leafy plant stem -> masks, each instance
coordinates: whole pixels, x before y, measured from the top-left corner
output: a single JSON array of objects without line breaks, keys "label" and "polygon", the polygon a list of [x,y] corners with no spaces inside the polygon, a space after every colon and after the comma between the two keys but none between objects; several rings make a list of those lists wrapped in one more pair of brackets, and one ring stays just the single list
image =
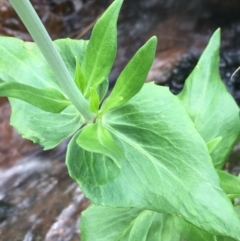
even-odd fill
[{"label": "leafy plant stem", "polygon": [[89,104],[82,94],[78,89],[73,80],[66,66],[57,50],[52,42],[52,41],[46,30],[34,9],[29,0],[10,0],[13,7],[21,19],[41,51],[46,60],[50,66],[56,77],[63,91],[73,104],[83,116],[87,121],[92,121],[95,116],[89,109]]}]

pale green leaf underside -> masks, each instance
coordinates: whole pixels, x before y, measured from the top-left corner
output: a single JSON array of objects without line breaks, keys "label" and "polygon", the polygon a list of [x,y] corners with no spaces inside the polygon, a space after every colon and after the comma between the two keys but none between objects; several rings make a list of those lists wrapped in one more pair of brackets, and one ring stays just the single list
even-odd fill
[{"label": "pale green leaf underside", "polygon": [[[79,147],[77,143],[77,138],[79,134],[77,133],[73,137],[68,145],[67,153],[66,157],[67,165],[71,165],[71,172],[78,173],[78,181],[80,182],[89,183],[89,185],[101,185],[105,183],[109,180],[110,181],[114,179],[119,174],[119,170],[114,163],[111,158],[105,155],[94,152],[89,152]],[[75,164],[73,163],[68,164],[70,160],[79,160]]]},{"label": "pale green leaf underside", "polygon": [[181,234],[182,239],[186,241],[216,241],[216,239],[215,235],[213,235],[192,225],[186,222],[181,218],[176,218],[176,217],[172,219],[173,223],[173,225],[177,231]]},{"label": "pale green leaf underside", "polygon": [[100,101],[99,96],[96,90],[94,88],[91,92],[91,94],[89,108],[93,113],[97,113],[99,109],[99,107]]},{"label": "pale green leaf underside", "polygon": [[[216,240],[214,241],[233,241],[240,240],[240,239],[234,239],[226,237],[216,237]],[[237,213],[239,218],[240,218],[240,206],[237,206],[234,208]]]},{"label": "pale green leaf underside", "polygon": [[101,125],[101,123],[96,124],[90,124],[83,128],[77,138],[77,144],[82,148],[87,151],[95,153],[101,154],[104,160],[95,159],[99,163],[101,167],[98,171],[99,174],[95,175],[95,179],[101,173],[101,169],[105,169],[107,175],[105,179],[102,178],[98,183],[98,184],[107,182],[118,175],[121,168],[122,163],[124,159],[124,153],[115,142],[110,132]]},{"label": "pale green leaf underside", "polygon": [[[205,143],[199,135],[192,122],[177,98],[169,92],[168,88],[155,86],[153,83],[144,85],[143,89],[124,106],[107,112],[102,119],[102,124],[113,136],[117,144],[123,151],[125,155],[121,170],[116,178],[102,185],[97,182],[88,183],[82,176],[88,176],[88,180],[94,180],[96,172],[99,156],[90,154],[79,147],[76,143],[72,142],[72,149],[68,150],[67,161],[70,175],[78,182],[86,195],[96,204],[118,207],[133,207],[168,213],[181,216],[189,222],[200,228],[213,233],[235,237],[240,237],[240,223],[227,196],[220,187],[218,177],[213,166]],[[88,165],[88,169],[80,170],[83,162]]]},{"label": "pale green leaf underside", "polygon": [[[184,221],[183,219],[175,217],[175,218],[172,219],[174,223],[174,226],[179,233],[180,233],[183,240],[181,241],[235,241],[240,240],[240,238],[236,239],[233,239],[228,237],[211,235],[211,234],[204,231]],[[239,218],[240,216],[240,209],[239,207],[235,207],[234,209],[238,215]]]},{"label": "pale green leaf underside", "polygon": [[174,216],[142,209],[132,208],[116,208],[93,205],[91,205],[87,210],[82,213],[82,217],[80,225],[81,229],[81,240],[84,241],[158,241],[225,241],[229,240],[234,241],[233,239],[213,235],[194,226],[186,222],[181,218]]},{"label": "pale green leaf underside", "polygon": [[81,70],[81,68],[80,63],[78,57],[76,57],[76,67],[74,77],[75,84],[76,84],[78,88],[81,92],[82,93],[84,92],[85,84],[86,86],[86,81]]},{"label": "pale green leaf underside", "polygon": [[240,129],[239,113],[239,109],[232,96],[228,92],[219,75],[219,59],[220,37],[220,30],[217,30],[212,37],[207,47],[203,53],[197,65],[186,81],[183,91],[178,95],[192,120],[196,128],[204,140],[208,142],[220,136],[222,137],[222,141],[218,144],[211,154],[214,165],[218,168],[222,168],[227,156],[230,152],[238,137]]},{"label": "pale green leaf underside", "polygon": [[115,0],[111,5],[98,20],[93,28],[89,43],[87,47],[86,54],[83,59],[81,66],[83,74],[86,80],[86,84],[84,92],[84,95],[87,96],[90,88],[97,88],[108,76],[110,72],[113,65],[117,50],[117,28],[116,24],[117,22],[118,16],[123,0]]},{"label": "pale green leaf underside", "polygon": [[109,87],[109,80],[107,77],[98,87],[97,91],[99,98],[100,102],[103,100],[108,91]]},{"label": "pale green leaf underside", "polygon": [[78,136],[77,140],[77,144],[82,148],[88,151],[93,152],[94,152],[105,155],[111,158],[114,162],[117,168],[120,169],[121,167],[121,162],[122,162],[124,158],[124,154],[122,150],[118,147],[113,138],[110,132],[101,125],[101,123],[96,123],[98,124],[89,124],[83,128]]},{"label": "pale green leaf underside", "polygon": [[211,140],[206,143],[209,153],[211,154],[213,151],[221,141],[222,139],[222,137],[217,137]]},{"label": "pale green leaf underside", "polygon": [[[69,144],[68,151],[72,154],[77,153],[76,158],[82,160],[76,168],[80,170],[82,174],[80,178],[85,182],[94,185],[101,185],[114,179],[120,173],[122,163],[124,159],[124,153],[115,142],[109,131],[103,127],[100,123],[96,124],[90,124],[84,127],[79,134],[76,134]],[[75,146],[76,142],[84,151],[80,153],[76,150]],[[89,171],[93,173],[92,178],[90,174],[89,176]],[[68,153],[67,158],[68,160]]]},{"label": "pale green leaf underside", "polygon": [[53,113],[59,113],[72,103],[71,102],[65,98],[65,97],[62,93],[55,89],[51,88],[39,89],[23,84],[16,82],[5,82],[1,84],[0,85],[0,96],[4,97],[11,97],[25,101],[41,109],[42,110]]},{"label": "pale green leaf underside", "polygon": [[150,211],[141,209],[131,208],[113,208],[91,205],[87,210],[83,212],[82,216],[81,227],[81,240],[84,241],[149,241],[181,241],[179,233],[175,229],[173,221],[173,217],[168,215]]},{"label": "pale green leaf underside", "polygon": [[152,37],[145,45],[140,48],[124,69],[119,76],[115,85],[110,95],[106,100],[101,111],[103,113],[113,108],[115,108],[124,104],[135,95],[139,92],[143,85],[146,79],[148,73],[152,65],[154,58],[156,50],[157,42],[157,37]]},{"label": "pale green leaf underside", "polygon": [[221,170],[218,170],[218,174],[219,176],[222,189],[231,197],[240,197],[240,179],[237,177],[231,174]]},{"label": "pale green leaf underside", "polygon": [[[75,133],[83,123],[83,119],[79,113],[73,105],[70,105],[58,114],[46,112],[21,100],[10,98],[12,110],[11,123],[23,137],[32,140],[41,145],[46,149],[50,149],[56,146],[64,139]],[[63,93],[56,79],[42,55],[37,47],[34,43],[26,42],[10,37],[0,37],[0,78],[1,82],[19,82],[17,83],[28,85],[38,89],[44,89],[49,88]],[[74,78],[76,64],[75,59],[76,54],[81,63],[86,47],[87,42],[76,40],[65,39],[54,41],[70,73]]]},{"label": "pale green leaf underside", "polygon": [[[84,122],[84,120],[76,109],[73,105],[71,105],[63,110],[60,114],[49,113],[41,110],[25,102],[11,98],[10,99],[11,106],[15,109],[13,110],[11,115],[10,124],[16,128],[23,138],[31,140],[35,143],[37,143],[44,147],[44,150],[48,150],[53,148],[59,144],[65,139],[73,134],[81,127]],[[25,115],[27,111],[27,116]]]}]

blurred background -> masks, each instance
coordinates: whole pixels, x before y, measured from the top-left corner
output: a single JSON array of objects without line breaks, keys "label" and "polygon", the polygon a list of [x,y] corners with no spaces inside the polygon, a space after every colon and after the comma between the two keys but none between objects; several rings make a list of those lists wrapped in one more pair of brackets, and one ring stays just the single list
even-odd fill
[{"label": "blurred background", "polygon": [[[200,55],[214,31],[220,27],[222,35],[220,73],[227,87],[239,104],[240,102],[240,72],[231,79],[232,74],[240,64],[240,7],[239,0],[202,0],[190,1],[184,0],[180,1],[176,0],[125,0],[120,15],[118,26],[118,41],[119,46],[117,58],[110,77],[111,87],[120,72],[139,47],[154,34],[158,37],[158,47],[156,57],[152,68],[146,81],[154,80],[157,84],[169,86],[172,92],[176,94],[180,91],[186,78],[195,66]],[[78,227],[81,211],[85,209],[89,203],[75,183],[69,177],[64,162],[67,141],[52,151],[43,152],[41,148],[27,140],[23,140],[15,130],[9,126],[10,107],[6,99],[0,97],[0,241],[72,241],[79,240],[80,233]],[[93,25],[112,1],[107,0],[31,0],[48,31],[53,39],[64,38],[89,39]],[[31,38],[7,0],[0,0],[0,35],[7,36],[13,36],[31,42]],[[235,174],[240,172],[240,148],[237,144],[226,166],[228,170]]]}]

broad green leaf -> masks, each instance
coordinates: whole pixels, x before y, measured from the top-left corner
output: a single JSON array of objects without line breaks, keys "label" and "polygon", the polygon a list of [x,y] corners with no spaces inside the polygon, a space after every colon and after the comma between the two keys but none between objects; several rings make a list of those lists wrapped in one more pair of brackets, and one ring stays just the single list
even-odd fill
[{"label": "broad green leaf", "polygon": [[214,240],[219,241],[236,241],[238,240],[230,238],[224,237],[216,237],[216,239]]},{"label": "broad green leaf", "polygon": [[[46,112],[21,100],[10,98],[10,103],[12,108],[11,125],[13,125],[24,138],[29,139],[41,145],[46,149],[51,149],[60,143],[63,139],[67,138],[76,132],[80,128],[83,123],[83,118],[73,105],[71,105],[58,114]],[[30,86],[39,89],[54,89],[63,94],[63,93],[56,79],[48,65],[44,59],[36,44],[19,40],[14,38],[6,37],[0,37],[0,78],[2,82],[16,82]],[[77,40],[64,39],[55,41],[55,43],[63,59],[69,70],[70,74],[74,77],[76,64],[75,57],[77,55],[81,63],[86,47],[86,42]]]},{"label": "broad green leaf", "polygon": [[122,151],[116,144],[109,131],[102,126],[100,122],[96,124],[89,124],[81,130],[81,132],[77,139],[77,144],[84,149],[89,151],[98,153],[102,154],[111,158],[118,169],[122,168],[121,167],[121,161],[122,163],[124,157],[124,153]]},{"label": "broad green leaf", "polygon": [[132,241],[236,241],[236,239],[216,236],[199,229],[188,223],[178,217],[142,209],[132,208],[115,208],[93,205],[92,205],[82,213],[82,217],[80,225],[81,231],[81,239],[84,241],[127,241],[125,240]]},{"label": "broad green leaf", "polygon": [[97,92],[95,89],[92,89],[91,94],[90,103],[89,108],[92,112],[97,113],[99,109],[100,100]]},{"label": "broad green leaf", "polygon": [[[172,219],[174,224],[175,229],[181,234],[181,238],[185,241],[236,241],[240,239],[233,239],[228,237],[220,236],[216,236],[206,232],[206,231],[200,229],[186,222],[183,219],[176,217]],[[240,210],[240,209],[237,208],[239,207],[235,207],[235,210],[238,214]]]},{"label": "broad green leaf", "polygon": [[87,96],[90,88],[96,89],[100,83],[102,83],[108,76],[110,72],[113,65],[117,50],[117,27],[116,27],[119,11],[121,7],[123,0],[115,0],[99,19],[95,25],[92,32],[87,48],[86,53],[81,64],[82,72],[85,77],[86,81],[86,85],[84,95]]},{"label": "broad green leaf", "polygon": [[230,198],[233,198],[240,197],[240,179],[237,177],[231,174],[221,170],[218,170],[217,172],[219,176],[222,189],[228,194]]},{"label": "broad green leaf", "polygon": [[11,97],[19,99],[27,102],[45,111],[53,113],[58,113],[65,109],[65,108],[71,104],[71,102],[65,98],[65,97],[62,93],[55,89],[51,88],[39,89],[23,84],[15,82],[7,82],[0,84],[0,96],[3,97]]},{"label": "broad green leaf", "polygon": [[[220,187],[219,180],[210,157],[205,143],[196,130],[191,120],[177,97],[170,93],[167,87],[159,87],[150,82],[144,85],[141,91],[122,107],[111,110],[102,117],[102,125],[110,132],[118,146],[123,150],[125,157],[119,174],[114,180],[110,179],[104,185],[83,180],[82,175],[88,175],[89,181],[95,178],[94,168],[98,165],[99,155],[94,155],[80,147],[73,141],[68,151],[66,160],[70,175],[77,181],[87,197],[91,199],[93,203],[113,207],[133,207],[181,216],[188,222],[211,233],[235,238],[240,236],[240,223],[229,199]],[[87,174],[83,172],[80,167],[83,163],[89,167],[84,169]]]},{"label": "broad green leaf", "polygon": [[108,91],[109,85],[109,79],[107,78],[99,85],[97,90],[100,101],[101,102],[104,98],[106,95]]},{"label": "broad green leaf", "polygon": [[215,167],[221,169],[227,157],[238,138],[240,128],[239,109],[232,96],[228,92],[219,75],[219,59],[220,37],[220,30],[217,30],[211,38],[207,47],[203,53],[197,65],[186,81],[183,91],[178,95],[185,108],[192,120],[196,128],[204,140],[208,142],[220,136],[222,137],[222,141],[218,144],[211,154],[212,159]]},{"label": "broad green leaf", "polygon": [[179,218],[175,217],[173,220],[174,226],[179,233],[180,233],[182,238],[187,241],[216,241],[216,239],[215,235],[213,235],[192,225],[188,223],[181,218]]},{"label": "broad green leaf", "polygon": [[80,63],[78,57],[76,57],[76,68],[74,78],[74,80],[79,90],[83,93],[84,91],[85,86],[86,82],[82,72],[81,69]]},{"label": "broad green leaf", "polygon": [[[223,237],[216,237],[216,241],[236,241],[240,239],[234,239]],[[240,219],[240,206],[236,206],[238,207],[235,207],[235,211],[239,214],[238,215]]]},{"label": "broad green leaf", "polygon": [[82,125],[84,121],[82,117],[79,114],[79,113],[73,105],[71,105],[65,109],[59,114],[49,113],[41,110],[34,106],[22,101],[10,98],[11,105],[14,109],[11,116],[10,124],[15,127],[23,138],[31,140],[35,143],[37,143],[44,147],[44,150],[48,150],[53,148],[63,141],[65,139],[74,134]]},{"label": "broad green leaf", "polygon": [[77,58],[80,64],[82,71],[82,63],[84,56],[86,53],[86,49],[89,41],[81,40],[75,40],[67,38],[65,39],[60,39],[53,42],[56,44],[57,49],[64,61],[70,73],[74,80],[74,77],[76,69],[76,58]]},{"label": "broad green leaf", "polygon": [[[124,153],[115,142],[110,132],[106,129],[99,123],[97,124],[90,124],[86,126],[81,130],[80,134],[76,134],[69,144],[69,150],[72,156],[76,152],[76,159],[81,158],[81,163],[76,167],[82,174],[80,178],[85,182],[90,183],[93,185],[97,184],[101,185],[115,178],[120,172],[122,163],[124,159]],[[90,152],[86,152],[83,156],[79,156],[77,150],[79,148],[75,148],[76,143],[81,147]],[[92,177],[88,172],[93,172]],[[92,158],[96,156],[98,158]],[[89,169],[89,165],[92,167]]]},{"label": "broad green leaf", "polygon": [[113,108],[115,108],[124,104],[140,91],[146,79],[148,73],[152,65],[154,58],[156,50],[157,42],[157,37],[152,37],[146,44],[139,49],[132,59],[125,68],[120,75],[110,95],[106,100],[101,111],[103,113]]},{"label": "broad green leaf", "polygon": [[172,216],[168,215],[141,209],[133,208],[115,208],[92,205],[86,210],[82,213],[81,230],[81,239],[84,241],[131,241],[180,241],[180,235],[175,229]]},{"label": "broad green leaf", "polygon": [[210,155],[219,143],[220,141],[221,143],[222,137],[218,137],[216,138],[215,138],[207,142],[206,144],[208,148]]}]

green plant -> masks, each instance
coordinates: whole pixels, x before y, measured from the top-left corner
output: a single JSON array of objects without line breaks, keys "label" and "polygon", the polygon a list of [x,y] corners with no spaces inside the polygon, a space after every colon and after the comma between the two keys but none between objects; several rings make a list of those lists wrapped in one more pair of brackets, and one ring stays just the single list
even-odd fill
[{"label": "green plant", "polygon": [[[66,163],[70,174],[93,204],[83,214],[81,225],[82,240],[87,241],[142,240],[155,241],[186,240],[190,241],[213,240],[221,241],[240,240],[240,208],[234,200],[240,197],[240,179],[221,170],[229,153],[237,140],[240,131],[239,108],[220,79],[218,68],[219,63],[220,29],[215,32],[197,65],[186,81],[183,91],[176,97],[165,87],[157,86],[153,83],[143,84],[153,61],[156,48],[156,37],[151,38],[135,55],[121,73],[110,95],[104,100],[108,87],[108,77],[115,59],[117,44],[116,23],[122,0],[116,0],[96,23],[89,41],[65,39],[56,41],[52,44],[41,24],[34,13],[28,1],[10,0],[25,23],[37,44],[24,42],[14,38],[0,37],[0,96],[8,96],[12,109],[11,123],[19,132],[24,137],[42,145],[45,150],[55,147],[64,139],[73,135],[67,150]],[[44,61],[41,50],[49,64]],[[35,21],[38,27],[36,32]]]}]

